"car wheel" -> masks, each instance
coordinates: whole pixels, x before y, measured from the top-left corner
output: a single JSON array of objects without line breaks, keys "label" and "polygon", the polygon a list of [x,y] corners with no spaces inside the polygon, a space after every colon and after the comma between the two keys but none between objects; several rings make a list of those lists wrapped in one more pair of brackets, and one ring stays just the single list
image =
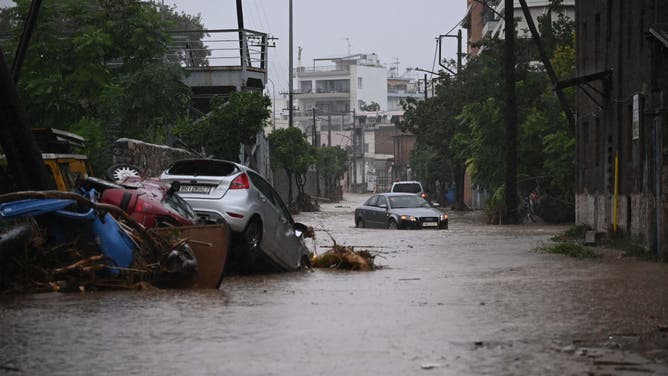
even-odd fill
[{"label": "car wheel", "polygon": [[397,223],[394,219],[390,219],[388,223],[388,224],[387,228],[390,229],[394,230],[398,229],[398,227]]},{"label": "car wheel", "polygon": [[441,223],[439,227],[441,229],[448,229],[448,223],[449,222],[445,221]]},{"label": "car wheel", "polygon": [[365,224],[363,219],[360,217],[358,217],[355,223],[357,228],[365,228]]},{"label": "car wheel", "polygon": [[312,266],[311,259],[309,256],[310,255],[304,255],[301,257],[300,264],[300,269],[305,270],[311,269]]},{"label": "car wheel", "polygon": [[129,176],[136,177],[141,176],[140,172],[138,168],[132,165],[126,164],[116,164],[108,168],[106,172],[106,176],[107,180],[117,183]]},{"label": "car wheel", "polygon": [[262,238],[262,225],[260,219],[252,219],[248,224],[242,235],[244,247],[247,252],[252,253],[259,251]]}]

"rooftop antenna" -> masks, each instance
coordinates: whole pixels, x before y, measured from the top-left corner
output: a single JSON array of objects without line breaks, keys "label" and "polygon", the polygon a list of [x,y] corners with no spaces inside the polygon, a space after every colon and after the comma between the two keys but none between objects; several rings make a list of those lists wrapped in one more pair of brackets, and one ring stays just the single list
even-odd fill
[{"label": "rooftop antenna", "polygon": [[347,38],[343,38],[346,40],[347,44],[347,56],[350,56],[351,54],[351,46],[350,39],[349,37],[345,37]]},{"label": "rooftop antenna", "polygon": [[393,75],[393,77],[398,77],[399,75],[399,61],[398,57],[395,57],[393,63],[392,61],[392,66],[391,71],[394,72]]}]

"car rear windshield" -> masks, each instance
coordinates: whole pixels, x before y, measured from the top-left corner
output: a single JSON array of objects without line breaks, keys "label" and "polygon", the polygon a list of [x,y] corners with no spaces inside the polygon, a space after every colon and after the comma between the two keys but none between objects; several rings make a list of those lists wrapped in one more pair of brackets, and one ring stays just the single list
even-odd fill
[{"label": "car rear windshield", "polygon": [[411,193],[417,193],[421,192],[421,188],[420,184],[414,183],[403,183],[399,184],[395,184],[392,191],[394,192]]},{"label": "car rear windshield", "polygon": [[171,175],[182,175],[205,176],[228,176],[235,172],[237,169],[235,165],[231,163],[223,161],[205,160],[185,160],[175,162],[169,169],[167,173]]}]

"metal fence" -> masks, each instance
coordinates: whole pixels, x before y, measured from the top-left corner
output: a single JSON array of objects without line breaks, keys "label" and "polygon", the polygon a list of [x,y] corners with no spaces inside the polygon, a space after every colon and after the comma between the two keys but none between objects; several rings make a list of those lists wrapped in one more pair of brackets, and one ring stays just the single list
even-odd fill
[{"label": "metal fence", "polygon": [[269,39],[266,33],[245,29],[217,29],[213,30],[180,30],[171,32],[172,42],[168,47],[166,58],[179,63],[186,68],[217,67],[237,67],[266,70],[267,58],[267,50]]}]

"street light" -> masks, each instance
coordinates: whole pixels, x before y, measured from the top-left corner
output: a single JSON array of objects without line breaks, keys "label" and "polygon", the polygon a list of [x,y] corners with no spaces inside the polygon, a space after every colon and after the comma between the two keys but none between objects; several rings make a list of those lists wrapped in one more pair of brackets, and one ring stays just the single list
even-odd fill
[{"label": "street light", "polygon": [[430,73],[434,75],[440,76],[442,73],[439,72],[439,73],[423,69],[419,68],[420,67],[415,67],[414,70],[417,71],[428,73]]}]

